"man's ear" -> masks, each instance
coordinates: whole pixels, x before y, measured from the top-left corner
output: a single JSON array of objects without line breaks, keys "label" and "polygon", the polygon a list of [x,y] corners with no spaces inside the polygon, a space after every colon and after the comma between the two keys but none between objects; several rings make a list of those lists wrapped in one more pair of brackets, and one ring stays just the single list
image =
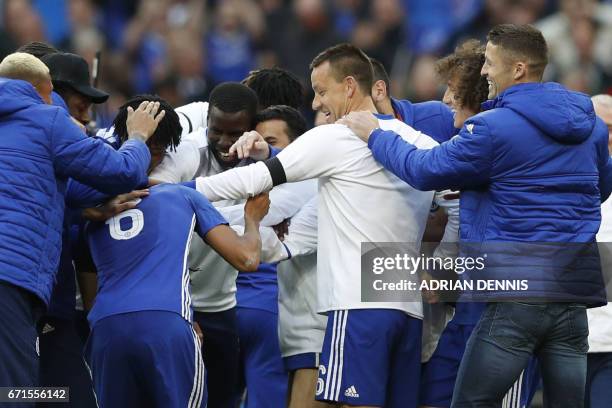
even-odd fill
[{"label": "man's ear", "polygon": [[380,102],[384,100],[387,94],[386,85],[384,81],[383,80],[379,80],[374,83],[372,90],[372,97],[375,102]]},{"label": "man's ear", "polygon": [[36,90],[44,101],[48,104],[52,104],[51,94],[53,90],[52,80],[48,79],[43,79],[36,84],[35,87]]},{"label": "man's ear", "polygon": [[514,68],[513,79],[516,81],[523,79],[528,75],[528,66],[525,62],[519,61],[514,64]]},{"label": "man's ear", "polygon": [[349,76],[345,78],[347,89],[347,96],[350,98],[354,96],[357,90],[358,85],[357,82],[354,77],[350,76]]}]

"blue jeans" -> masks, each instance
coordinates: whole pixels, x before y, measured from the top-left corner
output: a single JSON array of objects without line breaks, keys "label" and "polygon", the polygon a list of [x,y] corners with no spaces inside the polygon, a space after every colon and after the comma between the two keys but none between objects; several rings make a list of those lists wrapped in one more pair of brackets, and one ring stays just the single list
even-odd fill
[{"label": "blue jeans", "polygon": [[587,375],[586,398],[585,407],[592,408],[607,408],[612,407],[612,392],[611,388],[612,382],[612,352],[607,352],[603,353],[592,353],[588,354],[587,367]]},{"label": "blue jeans", "polygon": [[535,354],[539,359],[543,381],[544,401],[545,407],[566,407],[579,408],[584,406],[588,342],[588,324],[585,305],[564,303],[532,303],[509,302],[489,304],[469,339],[464,357],[460,365],[451,406],[455,408],[474,407],[500,407],[505,393],[526,367],[531,356]]}]

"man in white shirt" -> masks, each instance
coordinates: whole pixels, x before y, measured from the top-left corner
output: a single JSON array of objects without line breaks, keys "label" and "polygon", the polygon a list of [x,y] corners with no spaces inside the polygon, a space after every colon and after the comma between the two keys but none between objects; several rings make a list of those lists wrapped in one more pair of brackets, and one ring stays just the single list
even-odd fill
[{"label": "man in white shirt", "polygon": [[[410,255],[417,255],[434,192],[420,192],[408,186],[375,162],[366,145],[359,142],[347,127],[331,124],[350,111],[366,110],[377,112],[371,97],[372,69],[368,57],[360,50],[348,43],[328,48],[313,60],[311,78],[315,94],[313,109],[322,111],[329,125],[318,127],[306,133],[272,159],[210,177],[196,179],[196,187],[212,201],[242,198],[283,183],[315,178],[319,178],[317,284],[319,313],[328,313],[328,323],[325,337],[317,387],[317,399],[340,405],[387,407],[417,407],[421,349],[421,328],[422,308],[418,291],[408,301],[386,302],[365,302],[361,300],[361,242],[399,242],[416,243]],[[423,148],[432,148],[436,142],[395,119],[382,117],[380,127],[396,130],[409,140]],[[238,158],[248,154],[257,159],[269,155],[268,145],[263,142],[247,153],[238,145]]]}]

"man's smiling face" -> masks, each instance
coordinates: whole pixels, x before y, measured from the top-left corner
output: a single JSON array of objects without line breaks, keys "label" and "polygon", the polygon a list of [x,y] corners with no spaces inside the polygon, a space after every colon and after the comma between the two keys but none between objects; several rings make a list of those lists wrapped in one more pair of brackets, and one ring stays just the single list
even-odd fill
[{"label": "man's smiling face", "polygon": [[493,99],[508,88],[513,85],[512,69],[512,65],[507,61],[507,57],[504,57],[501,47],[488,42],[485,51],[485,61],[481,70],[481,75],[485,77],[488,83],[489,89],[488,99]]},{"label": "man's smiling face", "polygon": [[207,133],[209,148],[214,156],[224,169],[228,169],[236,166],[240,161],[236,156],[230,157],[228,153],[231,146],[246,132],[251,130],[251,118],[246,110],[230,113],[222,111],[215,106],[211,106],[208,118],[208,133]]},{"label": "man's smiling face", "polygon": [[314,68],[311,73],[311,79],[312,85],[315,95],[312,104],[313,110],[322,112],[325,118],[326,124],[332,124],[346,113],[348,94],[348,88],[344,81],[338,82],[332,70],[330,63],[327,61]]}]

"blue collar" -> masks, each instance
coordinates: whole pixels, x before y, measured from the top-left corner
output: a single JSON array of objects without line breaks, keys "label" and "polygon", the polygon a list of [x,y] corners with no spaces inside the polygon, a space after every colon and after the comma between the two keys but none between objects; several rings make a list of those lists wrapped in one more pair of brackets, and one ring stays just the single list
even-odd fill
[{"label": "blue collar", "polygon": [[375,115],[378,119],[385,120],[390,120],[395,119],[394,115],[388,114],[386,114],[374,113],[374,117]]}]

